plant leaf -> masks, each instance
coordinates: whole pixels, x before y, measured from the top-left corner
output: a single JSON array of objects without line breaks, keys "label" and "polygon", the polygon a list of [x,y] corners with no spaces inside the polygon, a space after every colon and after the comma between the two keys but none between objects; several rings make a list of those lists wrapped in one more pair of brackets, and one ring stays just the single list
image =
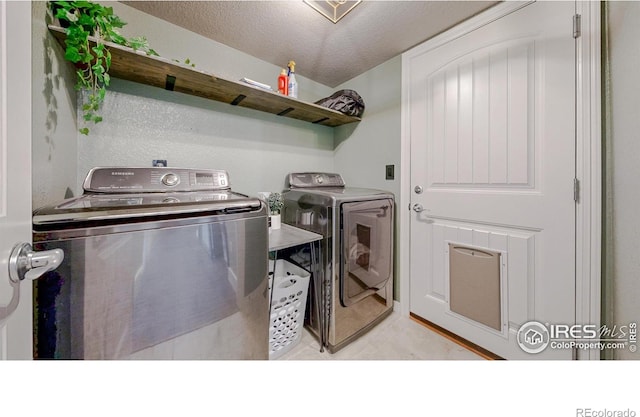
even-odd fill
[{"label": "plant leaf", "polygon": [[98,62],[92,66],[92,69],[96,75],[100,75],[104,73],[104,67],[103,67],[101,62]]},{"label": "plant leaf", "polygon": [[92,48],[92,50],[96,55],[99,58],[104,56],[104,47],[103,45],[99,45]]},{"label": "plant leaf", "polygon": [[65,53],[65,59],[73,63],[76,63],[82,60],[82,56],[77,48],[73,46],[67,46]]},{"label": "plant leaf", "polygon": [[79,129],[79,132],[84,135],[88,135],[89,133],[89,129],[86,127],[84,128]]},{"label": "plant leaf", "polygon": [[85,14],[81,14],[81,16],[77,19],[77,23],[80,25],[84,26],[91,27],[95,25],[95,20],[91,17]]},{"label": "plant leaf", "polygon": [[68,12],[68,10],[64,8],[61,8],[56,11],[55,17],[62,20],[67,21],[68,21],[68,16],[67,18]]},{"label": "plant leaf", "polygon": [[110,20],[111,27],[120,28],[124,27],[127,23],[123,21],[117,16],[114,15]]},{"label": "plant leaf", "polygon": [[108,35],[109,35],[109,40],[110,40],[115,43],[121,45],[126,46],[127,42],[125,37],[114,31],[110,31]]},{"label": "plant leaf", "polygon": [[78,21],[78,17],[77,16],[75,13],[67,12],[65,13],[67,15],[65,16],[66,20],[70,22],[74,22]]}]

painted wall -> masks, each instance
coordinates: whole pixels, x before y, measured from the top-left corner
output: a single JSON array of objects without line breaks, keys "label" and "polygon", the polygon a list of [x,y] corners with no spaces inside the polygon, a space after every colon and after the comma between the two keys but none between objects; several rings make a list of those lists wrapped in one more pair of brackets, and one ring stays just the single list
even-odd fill
[{"label": "painted wall", "polygon": [[75,76],[73,68],[64,61],[64,53],[47,31],[45,22],[46,10],[46,2],[32,2],[32,191],[34,208],[55,202],[76,193],[77,157],[76,95],[74,88]]},{"label": "painted wall", "polygon": [[[640,166],[637,159],[640,154],[640,141],[638,135],[640,131],[640,119],[637,112],[640,107],[640,81],[637,76],[640,66],[640,2],[608,2],[609,10],[609,21],[611,84],[611,137],[612,165],[611,172],[613,199],[613,252],[605,255],[613,260],[613,324],[622,325],[632,322],[640,322],[640,255],[637,249],[640,245],[640,221],[638,217],[638,208],[640,204],[640,188],[637,183],[640,176]],[[613,351],[615,359],[640,359],[640,352],[631,353],[628,349]]]},{"label": "painted wall", "polygon": [[[400,161],[401,147],[400,143],[401,127],[401,72],[402,59],[399,55],[336,88],[337,89],[354,89],[365,101],[365,110],[362,122],[336,127],[334,163],[335,171],[343,175],[347,186],[381,189],[394,193],[397,205],[400,200]],[[398,300],[398,258],[396,253],[394,264],[395,268],[394,299]],[[395,176],[394,180],[385,180],[385,165],[394,165]],[[399,236],[398,211],[400,207],[396,205],[396,216],[395,235],[397,243]]]},{"label": "painted wall", "polygon": [[229,172],[233,189],[252,196],[261,191],[282,191],[286,174],[294,170],[333,170],[333,135],[330,128],[281,118],[260,112],[249,110],[120,80],[115,80],[106,98],[102,113],[105,121],[92,128],[89,137],[78,135],[78,187],[89,169],[95,166],[151,166],[152,159],[167,159],[169,166],[224,169]]},{"label": "painted wall", "polygon": [[[351,186],[384,189],[392,192],[399,198],[400,184],[399,178],[401,113],[401,54],[336,88],[337,89],[354,89],[365,101],[365,110],[362,122],[337,127],[335,137],[335,169],[344,176],[346,183]],[[395,165],[395,180],[385,180],[385,165]]]}]

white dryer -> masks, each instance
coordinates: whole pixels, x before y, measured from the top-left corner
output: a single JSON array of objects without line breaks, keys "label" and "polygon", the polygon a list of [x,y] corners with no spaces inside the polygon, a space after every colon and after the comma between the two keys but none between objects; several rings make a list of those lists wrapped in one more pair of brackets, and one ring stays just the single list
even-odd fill
[{"label": "white dryer", "polygon": [[372,328],[392,312],[393,304],[394,197],[392,193],[382,190],[346,187],[343,179],[339,174],[327,173],[293,173],[288,176],[288,188],[284,193],[283,222],[323,235],[316,259],[321,260],[321,279],[314,279],[311,285],[310,312],[316,311],[315,300],[323,300],[319,316],[309,315],[306,325],[330,352],[337,351]]}]

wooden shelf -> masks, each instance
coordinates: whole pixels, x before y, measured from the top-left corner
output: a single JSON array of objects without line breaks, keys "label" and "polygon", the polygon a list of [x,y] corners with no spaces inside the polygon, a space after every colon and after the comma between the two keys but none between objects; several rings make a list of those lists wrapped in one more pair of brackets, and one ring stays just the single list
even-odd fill
[{"label": "wooden shelf", "polygon": [[[105,42],[112,56],[110,76],[222,102],[321,125],[333,127],[359,121],[360,118],[347,115],[321,106],[285,96],[240,82],[226,80],[204,71],[160,57],[147,55],[143,52],[109,42]],[[66,31],[60,27],[49,25],[49,30],[61,45],[65,47]]]}]

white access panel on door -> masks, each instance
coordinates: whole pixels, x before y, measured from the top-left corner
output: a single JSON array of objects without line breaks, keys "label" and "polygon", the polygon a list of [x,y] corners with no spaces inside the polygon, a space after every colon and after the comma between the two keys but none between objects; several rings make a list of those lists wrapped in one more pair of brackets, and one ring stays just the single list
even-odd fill
[{"label": "white access panel on door", "polygon": [[503,337],[508,337],[508,329],[506,321],[507,299],[506,295],[508,291],[506,277],[507,253],[503,251],[495,251],[484,248],[453,242],[446,242],[445,249],[448,261],[446,265],[445,276],[447,280],[446,292],[446,299],[449,305],[449,312],[459,318]]}]

